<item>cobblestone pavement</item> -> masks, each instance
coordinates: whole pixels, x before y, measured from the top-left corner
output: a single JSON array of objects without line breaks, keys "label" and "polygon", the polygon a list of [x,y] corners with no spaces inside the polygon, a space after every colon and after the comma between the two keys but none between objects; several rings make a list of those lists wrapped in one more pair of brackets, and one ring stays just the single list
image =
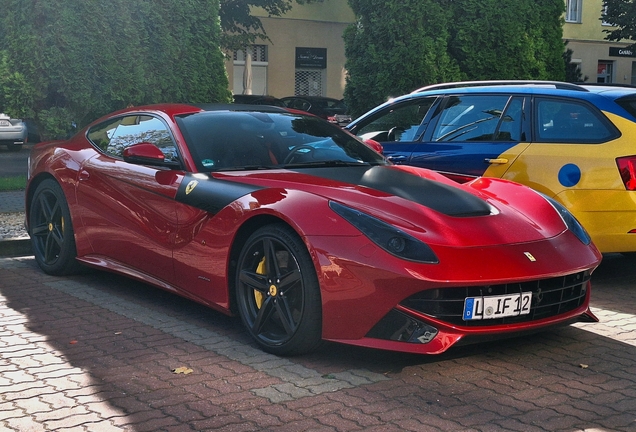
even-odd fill
[{"label": "cobblestone pavement", "polygon": [[593,307],[602,322],[575,325],[520,339],[458,349],[441,356],[415,356],[330,344],[311,355],[283,359],[258,351],[241,328],[239,321],[163,291],[107,273],[92,272],[79,276],[58,278],[44,275],[31,257],[0,259],[0,431],[15,431],[441,431],[636,431],[636,267],[633,260],[610,254],[593,276]]}]

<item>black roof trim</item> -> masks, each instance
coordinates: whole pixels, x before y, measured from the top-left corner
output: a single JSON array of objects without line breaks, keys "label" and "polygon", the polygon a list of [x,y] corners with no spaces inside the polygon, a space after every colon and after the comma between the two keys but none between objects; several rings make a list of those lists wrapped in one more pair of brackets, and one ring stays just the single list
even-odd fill
[{"label": "black roof trim", "polygon": [[588,90],[581,86],[576,84],[566,82],[538,80],[488,80],[484,81],[466,81],[434,84],[419,88],[410,93],[417,93],[432,90],[446,89],[481,86],[509,86],[513,85],[526,86],[530,85],[543,86],[553,86],[558,89],[581,91],[587,92]]}]

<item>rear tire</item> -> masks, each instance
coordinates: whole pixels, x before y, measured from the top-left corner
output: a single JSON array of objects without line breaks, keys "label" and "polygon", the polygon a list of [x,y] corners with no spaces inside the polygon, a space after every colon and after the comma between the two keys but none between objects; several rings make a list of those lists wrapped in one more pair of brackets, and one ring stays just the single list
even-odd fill
[{"label": "rear tire", "polygon": [[22,144],[20,143],[11,143],[6,145],[8,150],[12,152],[19,152],[22,148]]},{"label": "rear tire", "polygon": [[292,229],[282,224],[274,224],[261,227],[249,237],[239,256],[236,278],[236,295],[240,317],[246,329],[263,350],[281,356],[305,354],[316,349],[321,344],[322,324],[322,313],[320,289],[313,263],[304,243]]},{"label": "rear tire", "polygon": [[38,185],[31,201],[29,216],[29,234],[32,240],[32,245],[36,262],[45,273],[53,275],[66,275],[78,272],[82,265],[75,259],[77,255],[73,228],[69,209],[63,191],[57,182],[51,179],[47,179]]}]

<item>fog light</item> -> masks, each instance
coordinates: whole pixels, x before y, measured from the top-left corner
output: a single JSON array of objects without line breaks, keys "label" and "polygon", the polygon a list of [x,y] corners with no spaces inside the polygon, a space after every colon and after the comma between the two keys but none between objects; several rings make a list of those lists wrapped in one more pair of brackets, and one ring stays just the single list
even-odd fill
[{"label": "fog light", "polygon": [[407,342],[417,343],[418,342],[424,344],[429,342],[434,339],[438,332],[437,329],[427,324],[419,322],[418,328],[416,328],[413,332],[411,336]]},{"label": "fog light", "polygon": [[439,332],[436,328],[401,312],[395,309],[393,309],[375,325],[367,335],[367,337],[381,339],[404,342],[424,344],[428,343],[434,339]]}]

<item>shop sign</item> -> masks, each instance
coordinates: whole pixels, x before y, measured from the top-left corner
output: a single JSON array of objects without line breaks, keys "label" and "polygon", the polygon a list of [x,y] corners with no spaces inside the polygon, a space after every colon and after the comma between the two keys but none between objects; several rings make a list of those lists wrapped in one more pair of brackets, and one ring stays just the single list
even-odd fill
[{"label": "shop sign", "polygon": [[609,54],[610,56],[621,57],[636,57],[636,53],[633,50],[622,47],[609,47]]},{"label": "shop sign", "polygon": [[295,68],[318,68],[325,69],[327,66],[327,48],[302,48],[296,47],[296,53]]}]

